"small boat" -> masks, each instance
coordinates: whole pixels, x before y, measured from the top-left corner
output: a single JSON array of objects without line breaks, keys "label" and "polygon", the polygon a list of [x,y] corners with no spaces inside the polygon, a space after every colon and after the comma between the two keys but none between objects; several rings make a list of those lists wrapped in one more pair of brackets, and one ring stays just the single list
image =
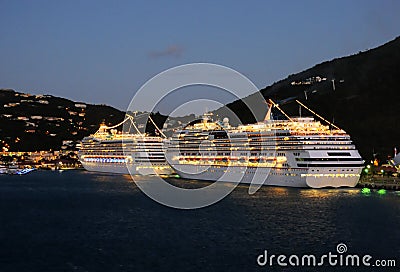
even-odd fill
[{"label": "small boat", "polygon": [[19,168],[17,164],[12,164],[7,167],[9,168],[6,168],[6,172],[4,173],[11,175],[23,175],[31,172],[37,169],[33,168]]},{"label": "small boat", "polygon": [[18,171],[14,174],[21,175],[27,174],[35,170],[35,168],[23,168],[25,169],[20,169],[20,171]]},{"label": "small boat", "polygon": [[14,164],[8,165],[7,174],[8,174],[12,175],[17,173],[17,172],[21,170],[19,169],[17,164],[13,163]]},{"label": "small boat", "polygon": [[0,165],[0,174],[7,174],[8,170],[7,172],[7,167],[3,166],[5,165]]}]

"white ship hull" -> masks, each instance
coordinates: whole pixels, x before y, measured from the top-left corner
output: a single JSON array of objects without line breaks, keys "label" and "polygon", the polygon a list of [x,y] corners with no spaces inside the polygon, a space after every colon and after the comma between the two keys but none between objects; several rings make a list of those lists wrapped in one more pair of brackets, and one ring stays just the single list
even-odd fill
[{"label": "white ship hull", "polygon": [[[281,186],[288,187],[311,188],[324,188],[355,187],[359,180],[362,168],[352,168],[351,174],[349,169],[343,169],[344,173],[337,173],[333,175],[331,171],[338,171],[334,168],[306,169],[292,169],[253,167],[242,167],[208,166],[207,168],[196,166],[192,166],[172,165],[180,177],[187,179],[194,179],[211,181],[249,184],[258,185]],[[318,170],[318,175],[313,173]]]},{"label": "white ship hull", "polygon": [[227,121],[223,125],[204,119],[200,122],[191,124],[182,130],[176,132],[166,144],[166,157],[171,166],[182,178],[224,182],[292,187],[315,188],[325,188],[354,187],[358,183],[364,162],[347,133],[337,128],[333,129],[318,122],[311,118],[298,118],[287,120],[272,120],[252,125],[246,125],[235,127],[230,127]]},{"label": "white ship hull", "polygon": [[173,170],[169,166],[168,164],[150,165],[152,164],[141,164],[141,165],[129,163],[125,164],[126,163],[109,163],[87,162],[81,160],[83,167],[88,171],[99,172],[120,174],[143,175],[168,175],[173,174]]}]

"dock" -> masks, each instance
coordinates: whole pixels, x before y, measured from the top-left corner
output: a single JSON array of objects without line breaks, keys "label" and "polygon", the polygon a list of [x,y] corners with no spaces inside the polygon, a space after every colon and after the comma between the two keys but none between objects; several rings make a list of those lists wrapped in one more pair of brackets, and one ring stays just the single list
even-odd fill
[{"label": "dock", "polygon": [[394,177],[372,176],[364,176],[363,178],[362,176],[356,187],[363,188],[375,189],[396,190],[396,191],[400,190],[400,178],[398,177]]}]

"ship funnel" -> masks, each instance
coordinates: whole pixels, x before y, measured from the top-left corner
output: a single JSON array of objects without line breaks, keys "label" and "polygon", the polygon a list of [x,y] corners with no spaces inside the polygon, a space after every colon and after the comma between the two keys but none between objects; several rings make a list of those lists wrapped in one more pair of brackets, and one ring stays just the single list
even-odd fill
[{"label": "ship funnel", "polygon": [[230,128],[229,119],[230,118],[225,117],[223,120],[223,128],[227,129]]}]

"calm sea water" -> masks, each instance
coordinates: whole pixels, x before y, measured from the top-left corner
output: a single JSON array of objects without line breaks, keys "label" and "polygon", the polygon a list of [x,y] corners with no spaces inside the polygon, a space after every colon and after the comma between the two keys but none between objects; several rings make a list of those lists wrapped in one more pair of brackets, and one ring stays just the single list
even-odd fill
[{"label": "calm sea water", "polygon": [[[359,189],[317,190],[290,188],[264,187],[253,195],[248,195],[248,186],[239,186],[221,202],[206,208],[195,210],[178,210],[165,207],[151,200],[139,190],[129,176],[92,173],[81,171],[67,171],[61,172],[37,171],[24,176],[0,176],[0,271],[279,271],[281,267],[259,267],[255,260],[265,249],[272,254],[311,254],[320,255],[336,251],[336,244],[345,243],[350,253],[371,255],[375,258],[388,259],[397,259],[397,271],[400,266],[400,193],[392,192],[380,195],[373,191],[369,196],[361,194]],[[283,271],[317,271],[310,268],[290,268]],[[173,180],[174,183],[190,183],[196,185],[199,181]],[[338,271],[338,268],[324,267],[325,271]],[[375,268],[366,271],[390,271],[390,269],[379,270]]]}]

